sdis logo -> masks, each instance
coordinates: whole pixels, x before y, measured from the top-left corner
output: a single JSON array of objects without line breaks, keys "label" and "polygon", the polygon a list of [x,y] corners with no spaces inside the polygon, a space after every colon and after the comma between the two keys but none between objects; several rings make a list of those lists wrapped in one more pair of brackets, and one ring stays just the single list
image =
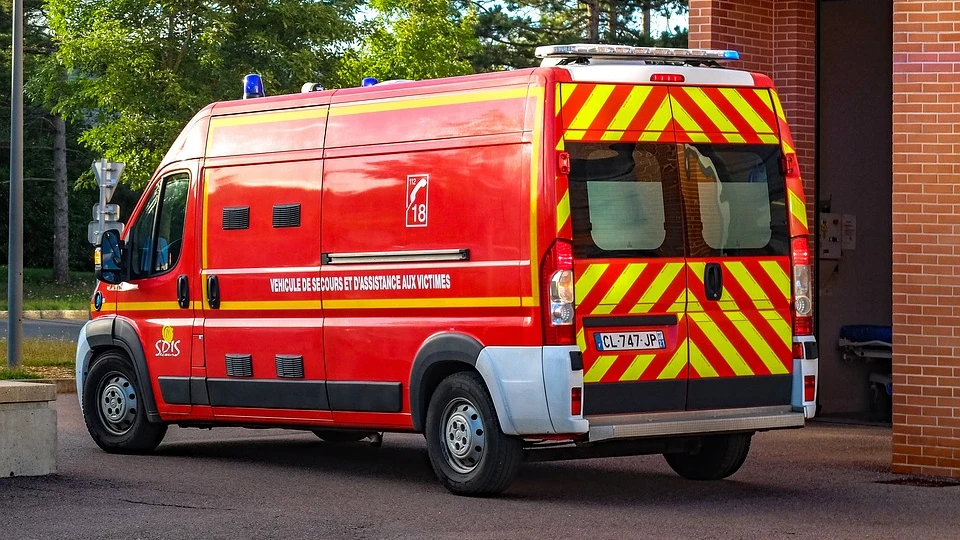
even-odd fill
[{"label": "sdis logo", "polygon": [[156,342],[156,357],[178,357],[180,354],[179,344],[181,340],[174,340],[174,329],[170,326],[164,326],[162,330],[162,338]]}]

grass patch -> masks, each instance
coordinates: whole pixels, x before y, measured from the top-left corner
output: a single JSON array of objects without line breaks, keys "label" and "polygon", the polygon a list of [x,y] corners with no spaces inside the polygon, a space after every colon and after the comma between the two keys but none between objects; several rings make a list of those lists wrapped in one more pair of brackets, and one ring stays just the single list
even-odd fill
[{"label": "grass patch", "polygon": [[[93,272],[70,271],[70,281],[62,285],[53,282],[52,269],[32,268],[25,268],[24,273],[24,310],[84,310],[89,309],[89,304],[96,284],[96,280]],[[0,266],[0,311],[7,311],[8,289],[8,274],[6,266]]]},{"label": "grass patch", "polygon": [[[76,343],[71,341],[64,341],[34,338],[23,339],[22,349],[23,355],[21,367],[58,367],[73,368],[75,364]],[[0,367],[7,365],[8,357],[7,340],[3,337],[0,341]]]},{"label": "grass patch", "polygon": [[43,377],[36,374],[33,374],[22,368],[14,369],[13,370],[6,368],[0,368],[0,380],[32,379],[39,379]]}]

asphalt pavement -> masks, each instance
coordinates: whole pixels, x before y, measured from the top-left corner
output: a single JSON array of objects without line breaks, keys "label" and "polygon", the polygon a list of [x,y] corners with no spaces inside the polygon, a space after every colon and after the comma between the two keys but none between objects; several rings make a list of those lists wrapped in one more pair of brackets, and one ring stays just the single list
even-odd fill
[{"label": "asphalt pavement", "polygon": [[[80,330],[86,321],[84,320],[60,319],[23,319],[23,335],[27,338],[40,338],[76,342],[79,336]],[[8,320],[3,318],[0,322],[0,338],[6,338],[8,331]]]},{"label": "asphalt pavement", "polygon": [[422,436],[386,434],[380,449],[367,443],[332,444],[321,442],[309,432],[223,428],[204,430],[171,427],[165,440],[152,456],[125,456],[103,453],[87,435],[75,393],[58,398],[59,468],[58,475],[0,479],[0,538],[18,539],[153,538],[370,538],[513,539],[606,538],[791,539],[960,538],[960,487],[924,487],[884,482],[910,480],[889,473],[891,433],[889,428],[810,423],[805,429],[758,434],[743,469],[725,481],[706,483],[683,480],[673,474],[660,455],[526,464],[512,486],[500,497],[475,499],[453,496],[440,485],[429,466]]}]

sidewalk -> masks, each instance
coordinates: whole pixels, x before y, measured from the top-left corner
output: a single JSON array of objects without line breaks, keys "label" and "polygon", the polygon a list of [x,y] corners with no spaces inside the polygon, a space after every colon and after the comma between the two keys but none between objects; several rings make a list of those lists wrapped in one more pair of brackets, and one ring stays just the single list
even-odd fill
[{"label": "sidewalk", "polygon": [[[85,320],[89,320],[89,312],[86,310],[23,310],[23,319],[62,319]],[[0,319],[5,320],[8,318],[8,311],[0,311]]]}]

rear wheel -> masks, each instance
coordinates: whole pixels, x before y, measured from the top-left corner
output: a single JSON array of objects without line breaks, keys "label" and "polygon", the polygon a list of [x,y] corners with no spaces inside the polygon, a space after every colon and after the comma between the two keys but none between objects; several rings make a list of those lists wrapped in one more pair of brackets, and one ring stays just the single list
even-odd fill
[{"label": "rear wheel", "polygon": [[142,392],[129,359],[119,352],[110,351],[96,359],[85,381],[82,407],[84,419],[89,433],[101,449],[114,453],[138,453],[152,451],[162,441],[167,429],[166,424],[152,423],[147,420]]},{"label": "rear wheel", "polygon": [[371,432],[358,431],[336,430],[316,429],[312,431],[317,437],[326,442],[333,443],[346,443],[359,441],[371,435]]},{"label": "rear wheel", "polygon": [[745,461],[749,450],[752,434],[708,436],[704,438],[699,448],[690,452],[664,454],[666,461],[677,474],[684,478],[694,480],[717,480],[728,477],[738,471]]},{"label": "rear wheel", "polygon": [[523,457],[521,440],[504,434],[500,427],[492,400],[479,374],[470,372],[462,372],[451,375],[442,381],[431,398],[427,413],[426,426],[426,436],[428,453],[433,469],[444,486],[455,494],[476,496],[496,494],[506,489],[515,477]]}]

